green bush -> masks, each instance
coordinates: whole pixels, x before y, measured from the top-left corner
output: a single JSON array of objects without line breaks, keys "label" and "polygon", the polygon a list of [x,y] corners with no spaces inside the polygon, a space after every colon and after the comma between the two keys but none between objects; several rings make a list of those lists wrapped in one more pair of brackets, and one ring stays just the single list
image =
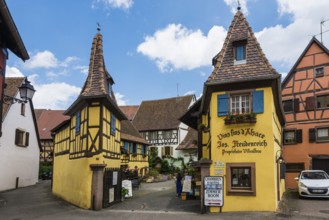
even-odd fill
[{"label": "green bush", "polygon": [[163,160],[162,162],[161,171],[162,174],[166,174],[170,173],[170,169],[169,162],[167,160]]},{"label": "green bush", "polygon": [[39,169],[39,178],[41,178],[42,174],[46,173],[47,172],[52,172],[52,163],[50,162],[40,162]]},{"label": "green bush", "polygon": [[149,174],[147,175],[155,177],[159,176],[159,174],[158,170],[154,169],[150,169],[149,172]]}]

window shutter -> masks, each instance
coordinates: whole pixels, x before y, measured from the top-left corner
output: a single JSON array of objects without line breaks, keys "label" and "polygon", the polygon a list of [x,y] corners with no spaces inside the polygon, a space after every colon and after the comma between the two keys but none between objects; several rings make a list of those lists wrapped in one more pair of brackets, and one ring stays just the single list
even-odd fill
[{"label": "window shutter", "polygon": [[129,148],[130,154],[131,154],[135,153],[133,151],[133,144],[130,143],[129,146],[130,144],[130,150]]},{"label": "window shutter", "polygon": [[309,110],[314,110],[315,108],[315,97],[313,96],[311,97],[307,97],[306,100],[306,110],[311,111]]},{"label": "window shutter", "polygon": [[302,143],[302,130],[300,129],[298,130],[296,130],[296,143]]},{"label": "window shutter", "polygon": [[285,179],[286,168],[286,164],[284,163],[280,163],[280,179]]},{"label": "window shutter", "polygon": [[110,129],[110,133],[113,135],[115,135],[116,129],[116,119],[114,115],[112,113],[111,116]]},{"label": "window shutter", "polygon": [[229,107],[228,106],[228,94],[217,95],[218,103],[217,102],[218,106],[218,116],[223,116],[228,114]]},{"label": "window shutter", "polygon": [[299,112],[299,99],[297,98],[298,99],[294,99],[293,104],[294,102],[294,110],[295,114],[297,112]]},{"label": "window shutter", "polygon": [[316,138],[315,133],[316,135],[316,130],[314,128],[310,128],[309,131],[309,141],[310,143],[315,142]]},{"label": "window shutter", "polygon": [[124,142],[124,150],[125,148],[128,152],[129,151],[128,144],[127,142]]},{"label": "window shutter", "polygon": [[256,113],[263,113],[264,111],[264,92],[263,90],[259,90],[257,91],[253,91],[252,95],[253,97],[253,112]]},{"label": "window shutter", "polygon": [[25,135],[25,146],[28,146],[29,144],[29,132],[26,132]]},{"label": "window shutter", "polygon": [[162,156],[165,156],[165,147],[162,147]]},{"label": "window shutter", "polygon": [[15,134],[15,145],[18,145],[19,143],[19,129],[16,129]]},{"label": "window shutter", "polygon": [[173,156],[173,147],[170,147],[170,156]]},{"label": "window shutter", "polygon": [[81,117],[80,112],[79,110],[76,114],[76,129],[75,127],[76,131],[76,134],[79,134],[80,132],[80,125]]}]

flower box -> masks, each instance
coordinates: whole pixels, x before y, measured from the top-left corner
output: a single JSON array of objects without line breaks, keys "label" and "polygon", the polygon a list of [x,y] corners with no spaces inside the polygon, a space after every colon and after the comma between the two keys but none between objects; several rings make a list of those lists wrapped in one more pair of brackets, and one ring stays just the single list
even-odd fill
[{"label": "flower box", "polygon": [[227,125],[232,124],[249,123],[256,123],[256,117],[255,113],[251,112],[252,113],[236,114],[228,114],[224,119],[225,124]]}]

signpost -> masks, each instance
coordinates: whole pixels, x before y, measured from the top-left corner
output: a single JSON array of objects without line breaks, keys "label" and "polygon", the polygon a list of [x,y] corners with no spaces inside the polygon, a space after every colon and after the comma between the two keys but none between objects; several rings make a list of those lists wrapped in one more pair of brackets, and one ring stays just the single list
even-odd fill
[{"label": "signpost", "polygon": [[223,177],[217,176],[213,176],[209,177],[205,177],[204,180],[204,205],[207,206],[213,206],[222,207],[223,205]]}]

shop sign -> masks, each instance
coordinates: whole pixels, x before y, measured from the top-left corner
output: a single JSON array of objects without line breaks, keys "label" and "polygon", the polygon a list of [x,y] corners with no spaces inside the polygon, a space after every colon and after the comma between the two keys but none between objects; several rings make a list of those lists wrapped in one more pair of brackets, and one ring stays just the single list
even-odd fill
[{"label": "shop sign", "polygon": [[205,177],[204,180],[204,188],[205,186],[204,195],[204,205],[207,206],[217,206],[222,207],[223,205],[223,177],[218,177],[212,176],[210,177]]},{"label": "shop sign", "polygon": [[[258,154],[262,152],[268,145],[265,134],[256,130],[252,128],[244,128],[240,129],[232,129],[228,132],[217,134],[217,148],[221,150],[223,155],[246,154]],[[230,140],[226,139],[230,138]]]},{"label": "shop sign", "polygon": [[214,161],[214,167],[217,168],[225,168],[225,162],[219,161]]}]

